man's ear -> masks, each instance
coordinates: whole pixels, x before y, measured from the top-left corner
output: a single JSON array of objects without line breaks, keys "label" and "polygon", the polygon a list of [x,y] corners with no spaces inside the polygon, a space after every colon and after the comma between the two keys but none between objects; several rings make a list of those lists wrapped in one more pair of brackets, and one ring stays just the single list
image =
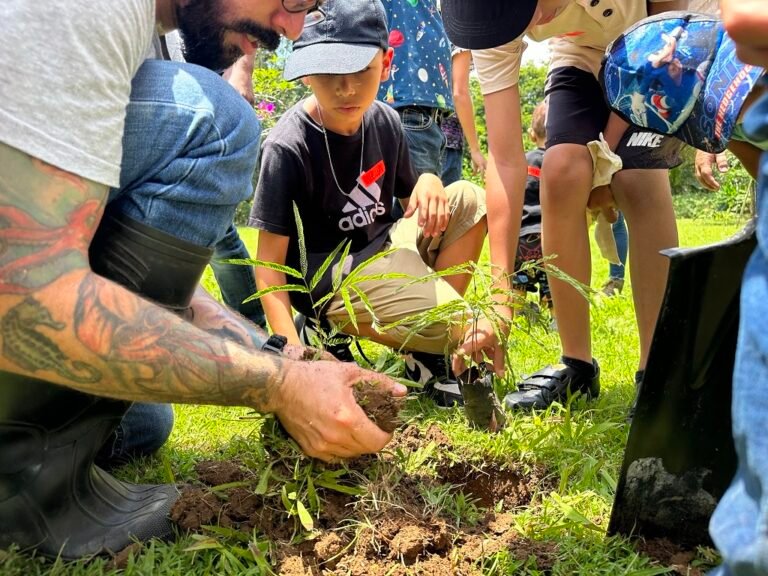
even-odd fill
[{"label": "man's ear", "polygon": [[394,52],[393,48],[389,47],[384,53],[382,60],[382,71],[380,81],[383,82],[388,80],[391,68]]},{"label": "man's ear", "polygon": [[311,87],[310,78],[309,76],[305,76],[301,78],[300,79],[300,80],[305,86],[310,87]]}]

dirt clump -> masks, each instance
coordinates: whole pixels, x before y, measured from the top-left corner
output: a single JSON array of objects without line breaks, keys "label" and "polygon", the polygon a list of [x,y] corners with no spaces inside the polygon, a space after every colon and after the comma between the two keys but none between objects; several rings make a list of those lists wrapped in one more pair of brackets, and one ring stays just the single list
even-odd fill
[{"label": "dirt clump", "polygon": [[195,469],[201,482],[210,486],[217,486],[245,480],[246,474],[242,467],[231,461],[205,461],[196,464]]},{"label": "dirt clump", "polygon": [[355,385],[354,390],[355,399],[365,412],[369,419],[384,431],[390,433],[395,431],[402,423],[400,412],[404,405],[405,397],[394,397],[388,392],[381,389],[375,382],[363,381]]}]

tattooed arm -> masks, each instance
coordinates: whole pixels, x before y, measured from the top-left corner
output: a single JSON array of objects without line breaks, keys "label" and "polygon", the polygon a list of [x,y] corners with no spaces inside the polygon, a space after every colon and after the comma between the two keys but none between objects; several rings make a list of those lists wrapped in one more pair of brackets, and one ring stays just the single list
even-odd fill
[{"label": "tattooed arm", "polygon": [[[199,285],[191,303],[193,311],[193,324],[202,330],[220,337],[231,340],[246,348],[260,350],[270,336],[260,327],[217,301]],[[319,359],[333,361],[337,361],[330,353],[311,347],[307,347],[299,345],[286,344],[282,352],[283,357],[295,360],[315,360]]]},{"label": "tattooed arm", "polygon": [[260,349],[267,340],[269,336],[264,330],[252,322],[222,305],[199,285],[191,302],[193,313],[193,324],[202,330],[236,342],[247,348]]},{"label": "tattooed arm", "polygon": [[92,272],[88,262],[88,247],[100,220],[107,192],[106,187],[53,167],[0,143],[0,370],[28,375],[89,393],[129,400],[241,405],[275,413],[307,453],[324,459],[377,451],[391,438],[370,422],[354,400],[352,387],[362,379],[378,382],[399,396],[406,391],[387,378],[348,364],[324,362],[301,363],[250,350],[234,341],[211,335]]}]

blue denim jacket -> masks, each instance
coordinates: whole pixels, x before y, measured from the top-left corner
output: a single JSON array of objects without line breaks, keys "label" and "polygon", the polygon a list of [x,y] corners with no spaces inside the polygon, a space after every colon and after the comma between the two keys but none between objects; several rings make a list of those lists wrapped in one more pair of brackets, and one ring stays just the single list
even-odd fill
[{"label": "blue denim jacket", "polygon": [[421,106],[453,110],[450,45],[446,35],[441,17],[437,9],[436,0],[383,0],[390,30],[389,43],[394,50],[394,57],[389,80],[381,84],[378,98],[396,108],[407,106]]}]

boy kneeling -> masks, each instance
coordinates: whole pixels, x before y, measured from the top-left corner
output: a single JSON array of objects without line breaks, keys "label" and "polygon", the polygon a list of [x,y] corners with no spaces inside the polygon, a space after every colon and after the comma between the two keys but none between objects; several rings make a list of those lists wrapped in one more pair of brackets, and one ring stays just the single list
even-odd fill
[{"label": "boy kneeling", "polygon": [[[413,283],[413,279],[478,259],[486,232],[485,191],[467,182],[458,182],[445,189],[435,174],[416,175],[410,160],[405,137],[396,111],[375,100],[380,82],[389,76],[391,60],[386,17],[379,0],[328,0],[306,26],[286,64],[285,77],[290,81],[301,77],[314,94],[287,111],[266,139],[250,224],[260,230],[257,259],[300,268],[299,239],[292,204],[296,204],[302,224],[310,279],[341,242],[350,241],[350,252],[343,262],[335,261],[311,294],[279,291],[264,295],[262,301],[272,330],[287,337],[289,343],[300,343],[292,318],[291,305],[311,319],[319,315],[313,304],[332,291],[332,279],[340,267],[343,276],[374,255],[393,247],[397,250],[367,265],[365,275],[407,274],[408,278],[384,278],[357,283],[382,326],[462,298],[470,282],[470,274],[459,274]],[[413,326],[401,325],[382,334],[373,327],[374,319],[357,294],[350,294],[358,329],[353,326],[341,295],[335,295],[321,311],[324,320],[346,333],[363,336],[393,348],[412,352],[407,359],[408,376],[426,384],[425,389],[439,405],[450,406],[463,400],[459,388],[443,357],[454,350],[472,314],[465,306],[457,320],[434,323],[411,334]],[[258,266],[256,273],[258,289],[287,284],[284,273]],[[396,222],[392,210],[395,197],[403,204],[405,216]]]}]

